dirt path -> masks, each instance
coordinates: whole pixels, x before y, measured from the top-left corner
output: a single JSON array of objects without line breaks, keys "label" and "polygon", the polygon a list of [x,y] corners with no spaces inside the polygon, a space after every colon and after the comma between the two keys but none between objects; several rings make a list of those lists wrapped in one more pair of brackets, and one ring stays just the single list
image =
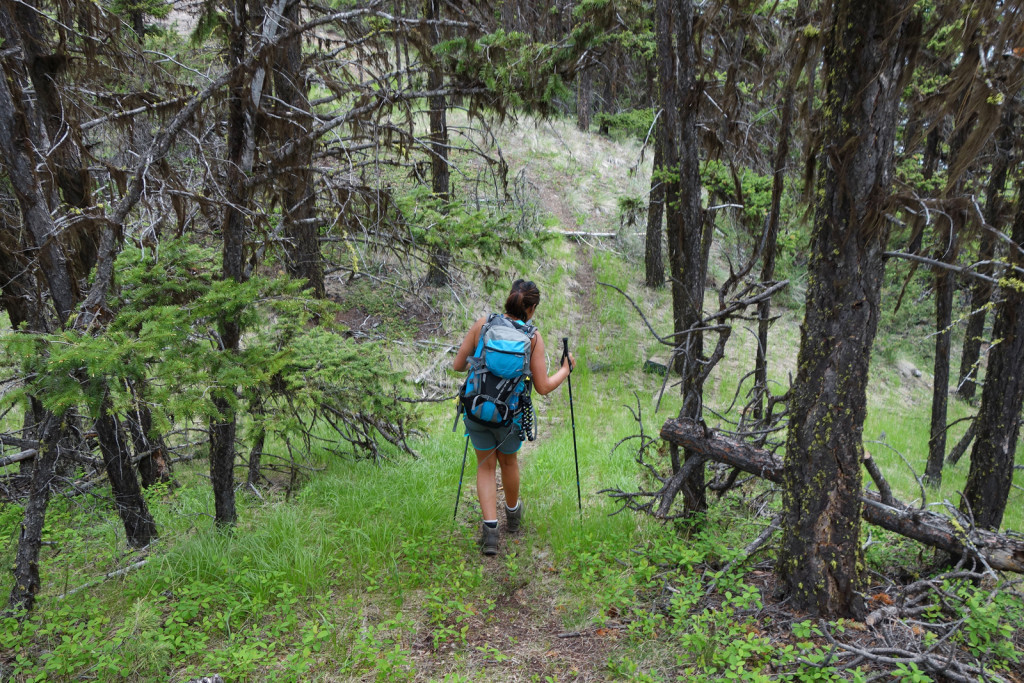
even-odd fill
[{"label": "dirt path", "polygon": [[[545,680],[546,676],[561,681],[601,681],[610,678],[606,663],[619,641],[620,631],[614,626],[601,628],[588,624],[579,631],[567,631],[566,623],[577,623],[580,614],[566,620],[565,605],[578,604],[578,598],[568,594],[566,583],[571,580],[552,560],[551,548],[530,536],[534,528],[529,503],[526,499],[524,529],[519,535],[509,536],[503,529],[497,557],[473,556],[482,563],[486,575],[496,580],[499,590],[490,597],[495,603],[488,613],[470,614],[465,644],[448,643],[435,648],[432,629],[426,625],[417,635],[411,649],[419,680],[440,680],[450,673],[459,673],[473,680],[514,681]],[[597,202],[580,201],[580,197],[591,198],[592,192],[576,185],[582,176],[566,172],[552,173],[547,168],[529,179],[536,188],[541,212],[556,219],[561,229],[570,230],[602,221],[600,213],[609,209]],[[594,249],[582,241],[574,246],[574,262],[562,264],[569,270],[566,280],[571,297],[567,320],[557,322],[558,330],[578,331],[595,316],[597,279],[593,266]],[[480,511],[476,496],[474,453],[469,452],[457,524],[478,534]],[[532,457],[552,434],[541,414],[538,441],[523,444],[524,479],[529,477]],[[551,360],[557,355],[551,350],[561,342],[556,333],[544,333]],[[505,498],[499,470],[498,479],[499,526],[505,525],[501,511]]]},{"label": "dirt path", "polygon": [[[418,680],[441,680],[449,673],[460,672],[475,680],[525,681],[534,676],[576,681],[598,681],[607,679],[607,660],[619,637],[619,629],[593,627],[567,633],[561,601],[566,581],[550,559],[551,549],[530,541],[531,524],[528,500],[523,532],[513,537],[505,533],[501,508],[506,502],[499,468],[498,477],[499,525],[503,528],[498,555],[492,557],[478,556],[487,576],[496,577],[500,590],[492,598],[495,604],[488,614],[471,614],[465,644],[443,644],[435,650],[432,629],[426,626],[418,635],[412,647]],[[568,288],[573,297],[570,327],[577,328],[578,321],[593,315],[596,277],[592,267],[592,248],[581,244],[576,247],[576,270]],[[457,524],[476,530],[481,516],[476,496],[474,452],[469,452]],[[536,442],[525,442],[522,451],[524,464],[544,443],[551,430],[540,429]],[[528,464],[523,476],[530,476]]]}]

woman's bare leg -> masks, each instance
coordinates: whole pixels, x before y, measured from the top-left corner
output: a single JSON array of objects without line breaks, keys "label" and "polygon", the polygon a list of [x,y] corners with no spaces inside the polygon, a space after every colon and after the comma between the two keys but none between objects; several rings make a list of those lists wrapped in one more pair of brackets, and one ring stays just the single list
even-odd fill
[{"label": "woman's bare leg", "polygon": [[[495,456],[495,449],[484,451],[474,449],[477,455],[477,491],[482,514],[484,520],[497,520],[497,498],[496,475],[497,458]],[[518,492],[518,475],[517,473],[516,486]]]},{"label": "woman's bare leg", "polygon": [[503,488],[505,495],[505,505],[510,508],[515,508],[518,503],[519,498],[520,480],[520,475],[517,457],[517,453],[511,453],[509,454],[498,452],[497,456],[501,471]]}]

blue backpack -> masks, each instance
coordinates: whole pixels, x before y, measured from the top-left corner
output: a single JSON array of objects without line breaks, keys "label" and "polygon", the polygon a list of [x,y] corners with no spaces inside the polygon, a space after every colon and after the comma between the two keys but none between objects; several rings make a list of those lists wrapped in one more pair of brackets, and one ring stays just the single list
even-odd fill
[{"label": "blue backpack", "polygon": [[459,412],[464,412],[469,420],[491,427],[506,426],[513,422],[524,396],[528,399],[530,390],[529,377],[532,340],[537,328],[527,323],[511,320],[500,314],[490,314],[481,329],[479,341],[473,356],[468,359],[469,376],[459,391]]}]

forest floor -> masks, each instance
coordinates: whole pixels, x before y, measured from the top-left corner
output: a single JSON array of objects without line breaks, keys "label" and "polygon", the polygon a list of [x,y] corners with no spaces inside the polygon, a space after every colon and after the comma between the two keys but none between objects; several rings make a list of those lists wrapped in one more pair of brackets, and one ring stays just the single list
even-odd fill
[{"label": "forest floor", "polygon": [[[286,473],[258,496],[239,490],[239,526],[230,534],[213,528],[207,465],[198,459],[175,470],[181,488],[149,494],[162,538],[142,554],[125,550],[123,530],[108,502],[60,497],[50,505],[39,608],[26,626],[0,621],[0,680],[186,680],[219,672],[228,681],[667,681],[803,681],[864,680],[884,667],[842,672],[827,665],[836,653],[822,629],[857,647],[920,648],[925,641],[919,626],[892,619],[871,627],[849,619],[818,623],[791,611],[776,591],[772,540],[751,555],[744,548],[767,528],[781,501],[777,490],[751,479],[714,500],[702,524],[664,523],[619,507],[605,492],[658,486],[636,459],[640,433],[651,437],[680,400],[664,377],[643,372],[644,361],[660,350],[630,303],[599,281],[622,288],[657,330],[670,324],[670,294],[642,287],[642,242],[622,235],[608,240],[555,240],[536,261],[509,255],[500,272],[537,280],[543,292],[537,316],[552,367],[567,336],[580,363],[573,375],[574,410],[565,386],[547,397],[534,396],[539,437],[521,450],[524,527],[515,537],[503,533],[498,556],[482,557],[475,543],[480,523],[472,453],[466,466],[456,521],[452,514],[465,440],[452,429],[452,402],[420,404],[413,459],[399,452],[372,463],[327,451],[310,455],[301,488],[293,489]],[[639,144],[577,134],[569,121],[523,124],[501,135],[512,172],[522,171],[546,229],[615,232],[617,198],[644,196],[650,169],[638,171]],[[358,301],[339,315],[353,337],[387,343],[393,366],[415,380],[406,388],[426,400],[452,395],[461,377],[448,371],[452,350],[472,318],[501,305],[505,293],[467,286],[431,309],[417,296],[387,291],[375,278],[332,281],[331,293]],[[919,489],[911,470],[924,463],[930,383],[921,351],[928,334],[899,339],[910,326],[899,319],[882,324],[883,349],[873,370],[867,434],[884,434],[876,457],[899,495],[911,500]],[[981,586],[958,586],[958,597],[973,600],[971,611],[956,615],[960,651],[984,658],[1004,681],[1021,682],[1019,653],[1024,653],[1024,603],[1006,592],[997,604]],[[869,610],[884,610],[900,599],[885,582],[910,585],[934,567],[932,552],[875,529],[865,538]],[[752,336],[737,329],[729,352],[706,386],[706,406],[724,413],[741,389],[753,348]],[[777,387],[785,387],[795,362],[799,333],[799,305],[779,305],[770,351]],[[965,473],[966,459],[949,472],[929,500],[952,498]],[[0,506],[0,532],[16,539],[21,511]],[[147,566],[98,586],[95,578],[142,560]],[[907,666],[880,680],[936,681]],[[665,469],[668,456],[656,444],[646,452],[650,464]],[[1013,494],[1011,528],[1021,528],[1020,493]],[[954,404],[952,418],[967,414],[972,407]],[[86,585],[71,601],[63,595]]]}]

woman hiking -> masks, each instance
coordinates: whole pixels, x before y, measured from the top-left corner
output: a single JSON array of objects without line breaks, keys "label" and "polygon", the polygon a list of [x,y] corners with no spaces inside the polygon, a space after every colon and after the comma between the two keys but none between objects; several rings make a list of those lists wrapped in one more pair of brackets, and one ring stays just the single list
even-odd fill
[{"label": "woman hiking", "polygon": [[[505,496],[505,515],[507,532],[514,533],[520,528],[524,506],[519,496],[520,478],[517,454],[522,444],[519,417],[506,426],[492,426],[473,419],[467,412],[464,416],[464,424],[477,456],[477,490],[483,519],[480,542],[481,552],[486,555],[497,555],[499,537],[497,508],[496,466],[500,466]],[[529,373],[533,386],[540,395],[546,395],[558,387],[569,375],[575,364],[575,358],[570,354],[562,360],[561,367],[552,375],[548,376],[544,344],[541,334],[531,323],[540,301],[540,291],[534,282],[518,278],[513,284],[505,304],[504,317],[530,338]],[[481,354],[480,339],[482,330],[496,314],[479,318],[466,334],[459,348],[453,364],[455,371],[462,372],[470,368],[470,357]]]}]

